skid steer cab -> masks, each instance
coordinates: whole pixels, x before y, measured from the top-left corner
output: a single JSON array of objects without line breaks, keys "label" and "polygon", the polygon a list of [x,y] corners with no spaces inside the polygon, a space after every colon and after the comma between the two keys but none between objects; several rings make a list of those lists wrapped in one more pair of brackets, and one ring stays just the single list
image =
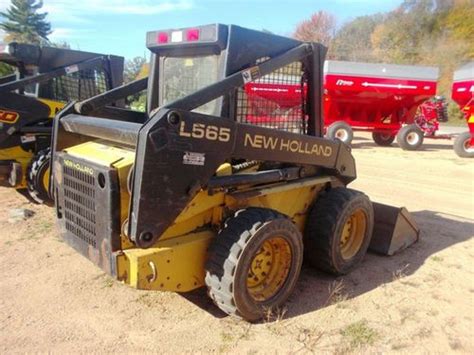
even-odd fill
[{"label": "skid steer cab", "polygon": [[51,202],[48,194],[50,171],[50,149],[52,125],[52,118],[70,101],[90,98],[122,84],[123,78],[123,58],[60,48],[44,47],[26,44],[11,43],[7,45],[0,45],[0,62],[7,63],[15,68],[15,73],[0,78],[0,185],[15,188],[22,192],[26,192],[33,201],[38,203]]},{"label": "skid steer cab", "polygon": [[[119,280],[139,289],[185,292],[204,286],[218,307],[229,314],[252,321],[261,318],[265,312],[283,304],[294,289],[304,259],[313,266],[334,274],[346,274],[361,262],[370,244],[374,225],[374,207],[365,194],[345,187],[356,178],[355,162],[349,148],[341,142],[323,139],[322,100],[322,70],[326,49],[320,44],[308,43],[230,25],[208,25],[185,29],[156,31],[147,34],[147,47],[152,51],[150,77],[65,108],[55,120],[52,188],[62,235],[72,247]],[[249,100],[246,84],[258,81],[280,83],[282,79],[300,87],[300,100],[293,100],[293,110],[285,103],[286,121],[276,125],[267,117],[280,117],[278,100]],[[108,103],[147,88],[148,112],[144,114],[107,107]],[[383,241],[385,252],[393,252],[392,233],[397,222],[387,218]]]}]

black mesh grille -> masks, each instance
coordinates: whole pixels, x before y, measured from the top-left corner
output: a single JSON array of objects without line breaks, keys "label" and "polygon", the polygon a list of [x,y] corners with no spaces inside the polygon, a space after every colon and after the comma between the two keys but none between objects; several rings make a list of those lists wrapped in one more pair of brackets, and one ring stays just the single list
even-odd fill
[{"label": "black mesh grille", "polygon": [[72,234],[95,248],[97,247],[96,230],[96,214],[95,191],[95,180],[94,176],[88,174],[65,166],[63,166],[64,205],[64,212],[66,229]]},{"label": "black mesh grille", "polygon": [[94,69],[82,70],[52,79],[46,84],[41,87],[40,97],[66,102],[73,101],[81,101],[105,92],[107,89],[107,80],[106,73],[101,69]]},{"label": "black mesh grille", "polygon": [[247,83],[244,87],[239,89],[237,95],[237,101],[236,118],[237,122],[250,124],[302,134],[307,133],[307,115],[305,111],[305,107],[307,91],[305,82],[303,68],[300,62],[295,62],[285,67],[279,69],[252,82]]}]

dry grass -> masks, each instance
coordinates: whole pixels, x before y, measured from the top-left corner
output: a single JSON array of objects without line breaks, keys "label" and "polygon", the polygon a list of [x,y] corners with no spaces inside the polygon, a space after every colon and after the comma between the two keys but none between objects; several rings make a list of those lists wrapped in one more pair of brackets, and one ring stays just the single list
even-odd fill
[{"label": "dry grass", "polygon": [[347,300],[348,298],[348,294],[344,292],[345,286],[343,280],[336,280],[331,283],[328,288],[328,298],[325,304],[327,305],[331,305],[338,304]]},{"label": "dry grass", "polygon": [[367,321],[365,319],[351,324],[342,329],[340,333],[349,343],[352,348],[358,348],[374,344],[378,336],[378,334],[374,329],[369,326]]}]

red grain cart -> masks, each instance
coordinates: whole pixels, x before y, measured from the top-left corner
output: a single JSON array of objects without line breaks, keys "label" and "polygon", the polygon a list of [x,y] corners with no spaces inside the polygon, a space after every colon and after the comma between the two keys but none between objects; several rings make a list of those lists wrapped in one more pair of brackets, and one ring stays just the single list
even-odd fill
[{"label": "red grain cart", "polygon": [[461,133],[456,139],[454,143],[454,149],[457,155],[461,157],[474,157],[474,62],[470,62],[470,63],[460,68],[454,73],[452,89],[452,98],[459,106],[463,112],[468,124],[469,132]]},{"label": "red grain cart", "polygon": [[[431,67],[364,63],[336,61],[325,61],[325,95],[324,110],[328,136],[332,138],[338,138],[348,143],[352,140],[354,130],[370,131],[376,144],[384,146],[390,145],[396,139],[401,148],[408,150],[418,149],[423,143],[424,136],[433,136],[438,128],[437,120],[441,117],[447,118],[446,114],[440,116],[442,105],[438,102],[434,102],[420,109],[420,105],[435,95],[439,73],[438,68]],[[425,126],[416,124],[423,121]]]}]

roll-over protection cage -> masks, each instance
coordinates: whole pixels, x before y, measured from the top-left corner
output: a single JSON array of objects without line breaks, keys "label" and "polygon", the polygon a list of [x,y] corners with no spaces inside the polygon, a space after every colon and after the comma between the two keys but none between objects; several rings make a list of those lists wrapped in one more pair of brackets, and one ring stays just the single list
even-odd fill
[{"label": "roll-over protection cage", "polygon": [[8,64],[16,68],[16,73],[2,78],[0,82],[0,93],[6,93],[16,91],[23,93],[28,89],[27,93],[33,96],[54,100],[66,102],[74,100],[83,100],[102,93],[122,84],[123,78],[124,61],[122,57],[53,47],[42,47],[35,45],[25,44],[13,42],[5,45],[0,45],[0,61]]},{"label": "roll-over protection cage", "polygon": [[[251,182],[258,183],[299,179],[308,175],[330,173],[346,185],[356,177],[354,160],[348,147],[338,141],[330,141],[323,138],[322,96],[322,73],[326,48],[319,44],[302,42],[279,36],[238,27],[217,24],[186,29],[158,31],[147,33],[147,47],[152,51],[150,77],[68,107],[59,114],[55,122],[53,160],[60,162],[54,156],[66,148],[96,138],[135,148],[136,155],[130,191],[131,197],[127,235],[140,247],[150,247],[173,222],[199,190],[212,186],[213,190],[249,183],[248,176],[215,177],[215,172],[220,165],[228,161],[253,160],[282,163],[281,169],[259,172]],[[286,85],[300,85],[301,101],[293,107],[248,97],[245,84],[258,81],[277,84],[274,90],[284,90]],[[107,107],[111,102],[137,92],[147,87],[147,114]],[[57,193],[61,175],[59,162],[53,169],[52,187],[57,200],[58,217],[61,218],[61,203]],[[258,116],[275,117],[275,123],[270,120],[258,120]]]},{"label": "roll-over protection cage", "polygon": [[[7,45],[0,45],[0,61],[16,67],[15,73],[0,78],[0,111],[18,113],[19,119],[9,124],[0,126],[0,149],[13,147],[21,144],[21,134],[28,134],[40,135],[45,137],[41,150],[49,145],[51,131],[51,117],[56,113],[51,107],[37,99],[54,101],[59,104],[65,104],[72,101],[83,100],[103,93],[122,84],[123,80],[124,58],[120,57],[53,47],[43,47],[36,45],[11,43]],[[26,151],[31,148],[25,147]]]}]

